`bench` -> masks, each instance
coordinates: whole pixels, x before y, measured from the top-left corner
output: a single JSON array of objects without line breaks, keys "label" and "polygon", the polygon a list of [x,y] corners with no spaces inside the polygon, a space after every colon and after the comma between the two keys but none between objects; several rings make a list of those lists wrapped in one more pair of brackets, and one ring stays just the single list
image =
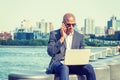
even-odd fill
[{"label": "bench", "polygon": [[111,72],[110,76],[111,80],[120,80],[120,62],[112,62],[112,60],[110,64],[107,65],[110,66],[110,74]]},{"label": "bench", "polygon": [[[45,72],[41,71],[21,71],[19,72],[11,72],[8,76],[8,80],[59,80],[59,77],[57,75],[51,74],[46,74]],[[71,80],[85,80],[84,77],[85,76],[78,76],[74,74],[71,74],[70,77]]]},{"label": "bench", "polygon": [[[109,66],[110,70],[110,80],[120,80],[120,75],[119,77],[120,73],[120,55],[118,55],[111,58],[106,59],[108,60],[104,60],[98,63],[101,65],[105,65]],[[106,75],[108,75],[107,73]]]},{"label": "bench", "polygon": [[[18,72],[11,72],[8,76],[8,80],[59,80],[59,77],[57,75],[51,74],[46,74],[45,71],[22,71]],[[93,65],[95,72],[97,80],[110,80],[110,67],[106,65],[101,65],[95,64],[97,65]],[[85,76],[86,75],[80,76],[79,76],[75,74],[70,74],[69,78],[70,76],[70,80],[87,80]]]},{"label": "bench", "polygon": [[98,65],[93,65],[96,76],[96,80],[110,80],[110,67],[106,65],[96,64]]}]

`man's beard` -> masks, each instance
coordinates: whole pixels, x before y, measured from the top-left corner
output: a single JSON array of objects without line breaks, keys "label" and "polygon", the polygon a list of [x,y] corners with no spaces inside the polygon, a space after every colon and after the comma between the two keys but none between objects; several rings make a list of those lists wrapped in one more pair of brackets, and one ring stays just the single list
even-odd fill
[{"label": "man's beard", "polygon": [[71,34],[73,31],[73,29],[68,29],[66,32],[67,35]]}]

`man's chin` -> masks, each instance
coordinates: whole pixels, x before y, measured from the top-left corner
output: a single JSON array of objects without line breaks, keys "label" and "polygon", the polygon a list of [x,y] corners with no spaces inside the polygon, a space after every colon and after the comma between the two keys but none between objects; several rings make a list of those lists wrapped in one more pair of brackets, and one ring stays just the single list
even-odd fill
[{"label": "man's chin", "polygon": [[69,31],[68,33],[67,31],[67,35],[71,34],[73,31]]}]

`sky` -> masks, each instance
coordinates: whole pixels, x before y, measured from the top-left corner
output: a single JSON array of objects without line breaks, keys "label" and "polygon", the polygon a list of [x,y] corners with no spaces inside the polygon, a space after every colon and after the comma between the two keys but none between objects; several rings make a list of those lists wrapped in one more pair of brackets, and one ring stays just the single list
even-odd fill
[{"label": "sky", "polygon": [[55,29],[59,28],[61,25],[62,19],[64,14],[70,12],[74,14],[76,18],[76,22],[79,28],[84,26],[84,19],[88,17],[94,19],[95,23],[95,26],[100,26],[102,27],[107,26],[107,22],[113,15],[117,17],[117,19],[120,19],[120,0],[0,0],[0,32],[3,31],[13,31],[16,27],[20,27],[21,21],[25,20],[23,19],[30,20],[34,23],[37,21],[41,21],[41,19],[45,19],[46,22],[52,22],[53,26],[55,26]]}]

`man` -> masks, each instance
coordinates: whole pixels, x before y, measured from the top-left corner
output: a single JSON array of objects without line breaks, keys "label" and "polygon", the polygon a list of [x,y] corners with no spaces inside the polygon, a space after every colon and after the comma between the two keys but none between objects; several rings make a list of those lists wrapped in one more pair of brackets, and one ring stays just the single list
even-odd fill
[{"label": "man", "polygon": [[85,65],[71,66],[66,65],[61,62],[65,59],[64,58],[66,49],[80,49],[84,48],[84,42],[83,44],[84,38],[84,36],[76,31],[75,32],[74,28],[76,24],[75,16],[71,13],[66,13],[63,18],[63,20],[61,28],[57,30],[50,32],[50,36],[48,44],[48,50],[47,48],[48,53],[52,58],[48,68],[47,73],[53,73],[59,75],[60,79],[61,80],[69,80],[69,74],[70,74],[74,73],[72,74],[82,75],[86,75],[87,79],[88,80],[96,80],[95,75],[93,68],[90,64]]}]

